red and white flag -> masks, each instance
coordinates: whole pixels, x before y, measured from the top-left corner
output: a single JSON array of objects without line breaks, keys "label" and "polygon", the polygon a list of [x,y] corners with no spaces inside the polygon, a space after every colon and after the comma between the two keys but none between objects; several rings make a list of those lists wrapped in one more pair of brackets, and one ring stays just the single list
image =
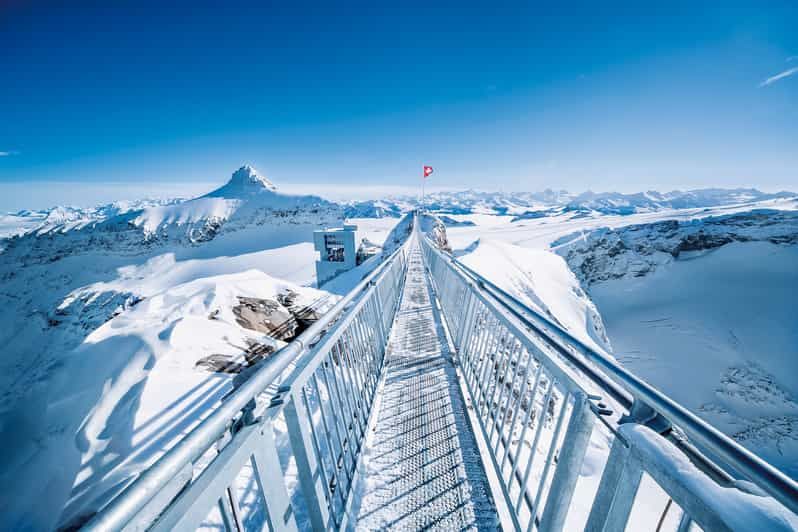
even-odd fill
[{"label": "red and white flag", "polygon": [[433,168],[430,166],[423,166],[423,177],[426,178],[430,176],[433,172]]}]

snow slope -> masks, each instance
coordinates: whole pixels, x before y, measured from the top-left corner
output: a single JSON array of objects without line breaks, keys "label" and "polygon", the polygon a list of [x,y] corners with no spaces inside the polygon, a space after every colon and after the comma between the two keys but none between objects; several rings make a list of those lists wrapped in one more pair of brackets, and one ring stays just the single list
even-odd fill
[{"label": "snow slope", "polygon": [[636,373],[793,477],[798,478],[798,337],[794,307],[798,296],[798,212],[756,210],[744,213],[684,222],[669,221],[596,231],[559,249],[588,289],[604,319],[618,359]]},{"label": "snow slope", "polygon": [[[457,215],[475,221],[475,227],[447,227],[447,240],[461,260],[535,308],[547,313],[583,340],[597,341],[584,310],[604,324],[618,361],[794,478],[798,478],[798,356],[798,334],[794,306],[798,293],[798,213],[793,199],[778,199],[747,205],[661,211],[628,215],[548,216],[540,220],[487,221],[473,215]],[[582,492],[586,501],[597,487],[608,449],[608,436],[601,430],[595,431],[578,481],[575,506],[569,514],[566,529],[581,529],[590,507],[578,504]],[[630,519],[629,530],[644,529],[663,512],[668,496],[648,478],[642,483],[640,500]],[[679,511],[671,511],[667,521],[675,527]],[[567,288],[575,286],[582,297],[577,297]]]},{"label": "snow slope", "polygon": [[15,526],[29,522],[30,516],[38,516],[34,528],[50,529],[56,522],[40,511],[44,504],[56,512],[66,502],[59,521],[63,525],[79,524],[106,502],[140,470],[151,463],[183,435],[190,431],[232,387],[234,375],[203,371],[198,362],[210,356],[227,357],[233,363],[245,363],[246,355],[255,349],[274,350],[283,344],[267,335],[242,326],[234,310],[242,298],[274,300],[289,291],[299,294],[299,303],[323,310],[336,301],[325,293],[279,281],[259,271],[251,270],[236,274],[206,277],[173,286],[149,297],[90,333],[80,345],[59,360],[60,369],[49,382],[47,392],[34,399],[43,402],[44,417],[38,420],[47,436],[37,441],[25,461],[2,468],[6,476],[23,473],[41,482],[16,484],[15,499],[23,502],[3,511],[5,524]]},{"label": "snow slope", "polygon": [[[483,223],[471,228],[448,228],[446,242],[454,244],[459,259],[537,310],[547,314],[585,342],[610,349],[605,334],[594,326],[605,322],[618,359],[629,368],[789,474],[795,476],[796,450],[796,388],[798,336],[793,310],[798,282],[798,214],[794,211],[735,209],[736,214],[705,218],[681,211],[682,222],[668,221],[572,234],[573,223],[563,220],[558,228],[551,222],[521,232],[515,223]],[[590,509],[588,502],[597,488],[611,440],[602,426],[593,432],[565,529],[582,529]],[[628,530],[646,529],[662,514],[669,497],[647,476],[641,485],[639,497]],[[525,248],[490,238],[497,236],[544,244],[539,247]],[[677,508],[667,514],[666,526],[675,528],[680,513]],[[775,507],[766,510],[784,522],[785,512]],[[473,235],[484,235],[463,248],[454,243],[467,242]],[[554,241],[559,255],[544,243]],[[687,462],[682,455],[674,455],[677,463]],[[708,482],[704,476],[696,474],[696,482]],[[746,496],[738,492],[729,492],[726,497]],[[786,530],[795,525],[794,520],[784,524]]]},{"label": "snow slope", "polygon": [[[798,474],[798,409],[798,369],[795,365],[798,343],[795,313],[798,237],[798,203],[790,198],[706,208],[674,209],[625,215],[606,215],[594,212],[584,217],[568,213],[536,219],[487,223],[470,214],[461,218],[475,220],[475,227],[448,227],[448,241],[465,262],[487,244],[494,246],[474,267],[523,299],[530,277],[540,286],[553,281],[547,260],[514,252],[521,267],[500,266],[498,242],[508,249],[537,252],[548,258],[554,252],[563,257],[586,293],[586,301],[599,312],[615,356],[632,370],[795,478]],[[550,311],[563,323],[563,310],[550,306]],[[580,322],[570,322],[571,333],[580,331]],[[566,297],[564,293],[548,297],[555,300]]]},{"label": "snow slope", "polygon": [[[250,167],[243,167],[221,188],[201,198],[175,204],[150,206],[78,223],[64,222],[8,239],[0,256],[0,338],[6,348],[0,363],[0,434],[7,445],[0,461],[0,528],[50,530],[59,524],[80,523],[144,465],[155,459],[178,435],[186,432],[230,388],[231,375],[210,372],[209,367],[235,367],[268,353],[275,341],[258,326],[234,318],[251,315],[245,304],[257,309],[260,300],[276,300],[292,291],[295,305],[310,304],[319,313],[338,296],[298,285],[314,285],[313,229],[342,223],[341,207],[316,197],[283,195]],[[375,239],[389,233],[396,220],[365,225],[363,233]],[[280,303],[269,302],[277,316],[290,316],[292,311]],[[289,278],[299,284],[276,279]]]},{"label": "snow slope", "polygon": [[517,296],[524,304],[545,315],[589,345],[608,350],[609,344],[601,318],[594,305],[583,291],[578,280],[561,257],[546,250],[528,249],[497,241],[479,240],[460,252],[460,261],[486,277],[503,289]]}]

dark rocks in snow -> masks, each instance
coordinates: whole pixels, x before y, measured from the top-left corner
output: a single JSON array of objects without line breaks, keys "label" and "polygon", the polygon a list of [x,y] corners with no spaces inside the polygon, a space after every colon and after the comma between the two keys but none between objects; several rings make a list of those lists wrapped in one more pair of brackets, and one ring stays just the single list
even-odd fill
[{"label": "dark rocks in snow", "polygon": [[78,297],[68,298],[58,307],[53,311],[52,316],[48,319],[48,323],[51,327],[60,326],[68,327],[72,330],[84,335],[96,329],[101,325],[135,306],[143,300],[141,296],[128,292],[119,292],[111,290],[100,292],[93,292],[89,291],[81,293]]},{"label": "dark rocks in snow", "polygon": [[452,249],[448,241],[446,230],[446,226],[440,218],[431,214],[426,213],[419,216],[420,229],[426,236],[432,240],[436,247],[445,252],[452,253]]},{"label": "dark rocks in snow", "polygon": [[670,220],[647,224],[633,225],[612,229],[607,228],[597,229],[583,238],[563,237],[559,242],[571,242],[557,250],[565,258],[569,266],[586,286],[597,282],[626,277],[640,277],[655,271],[659,266],[684,257],[687,253],[706,252],[731,243],[763,241],[779,245],[798,244],[798,211],[755,210],[731,215],[683,221]]},{"label": "dark rocks in snow", "polygon": [[287,289],[286,291],[277,295],[278,302],[284,306],[292,315],[296,322],[297,327],[295,331],[294,336],[301,334],[304,330],[319,319],[323,313],[318,310],[323,301],[314,301],[311,305],[301,306],[296,302],[300,294]]},{"label": "dark rocks in snow", "polygon": [[243,368],[242,364],[234,361],[232,356],[220,354],[213,354],[208,356],[204,357],[197,361],[195,367],[201,369],[211,372],[226,373],[239,373]]},{"label": "dark rocks in snow", "polygon": [[551,215],[555,214],[557,212],[555,210],[548,209],[544,210],[537,210],[527,211],[522,214],[515,216],[510,222],[515,222],[524,220],[528,220],[544,218]]},{"label": "dark rocks in snow", "polygon": [[276,351],[275,346],[260,343],[255,341],[250,341],[248,347],[241,355],[237,356],[218,354],[213,354],[202,358],[196,362],[195,367],[201,369],[212,372],[234,374],[238,374],[250,367],[267,358]]},{"label": "dark rocks in snow", "polygon": [[439,216],[439,219],[448,227],[468,227],[477,225],[473,221],[467,220],[460,221],[455,219],[448,216]]},{"label": "dark rocks in snow", "polygon": [[363,238],[360,243],[356,253],[356,265],[360,265],[372,257],[379,254],[382,249],[382,247],[366,238]]},{"label": "dark rocks in snow", "polygon": [[207,220],[206,220],[204,224],[190,228],[187,233],[188,239],[191,244],[197,244],[210,241],[217,236],[225,222],[225,220],[218,218],[212,218]]},{"label": "dark rocks in snow", "polygon": [[[710,250],[735,241],[734,235],[724,234],[707,234],[702,231],[697,232],[699,233],[687,235],[681,240],[673,250],[672,255],[677,258],[682,252]],[[736,239],[739,241],[746,241],[750,239],[744,237]]]},{"label": "dark rocks in snow", "polygon": [[[239,304],[231,308],[239,326],[265,335],[272,339],[286,342],[290,342],[321,317],[322,313],[319,309],[323,306],[324,300],[317,300],[308,305],[300,305],[300,294],[292,290],[286,290],[276,295],[275,299],[262,299],[242,296],[238,297]],[[260,341],[249,339],[247,348],[239,355],[212,354],[197,361],[195,367],[209,371],[238,374],[270,355],[277,350],[274,345]],[[222,309],[217,309],[209,314],[208,319],[218,320]]]},{"label": "dark rocks in snow", "polygon": [[294,337],[297,329],[297,321],[291,312],[279,302],[274,300],[243,297],[239,297],[239,305],[233,307],[237,322],[241,327],[266,334],[271,337],[280,340],[287,340]]}]

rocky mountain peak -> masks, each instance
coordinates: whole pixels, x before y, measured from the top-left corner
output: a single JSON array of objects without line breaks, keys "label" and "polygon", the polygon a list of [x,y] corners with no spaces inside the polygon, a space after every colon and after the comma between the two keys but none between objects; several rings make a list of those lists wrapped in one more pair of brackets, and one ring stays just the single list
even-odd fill
[{"label": "rocky mountain peak", "polygon": [[255,189],[264,189],[272,191],[276,191],[276,186],[265,177],[261,175],[250,165],[244,165],[234,172],[226,185],[231,186],[252,187]]},{"label": "rocky mountain peak", "polygon": [[244,165],[234,172],[228,182],[223,186],[207,195],[209,196],[216,197],[237,198],[250,196],[264,192],[276,192],[277,189],[275,185],[265,177],[261,175],[251,165]]}]

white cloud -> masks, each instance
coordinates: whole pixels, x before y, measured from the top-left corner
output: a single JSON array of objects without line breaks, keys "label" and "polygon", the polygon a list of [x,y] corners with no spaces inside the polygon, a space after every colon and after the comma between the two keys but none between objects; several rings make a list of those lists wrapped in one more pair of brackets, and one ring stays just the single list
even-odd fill
[{"label": "white cloud", "polygon": [[13,151],[0,151],[0,157],[4,157],[14,155],[17,153]]},{"label": "white cloud", "polygon": [[761,83],[760,83],[759,87],[767,86],[775,82],[780,80],[791,76],[794,74],[798,73],[798,67],[794,67],[768,78]]}]

